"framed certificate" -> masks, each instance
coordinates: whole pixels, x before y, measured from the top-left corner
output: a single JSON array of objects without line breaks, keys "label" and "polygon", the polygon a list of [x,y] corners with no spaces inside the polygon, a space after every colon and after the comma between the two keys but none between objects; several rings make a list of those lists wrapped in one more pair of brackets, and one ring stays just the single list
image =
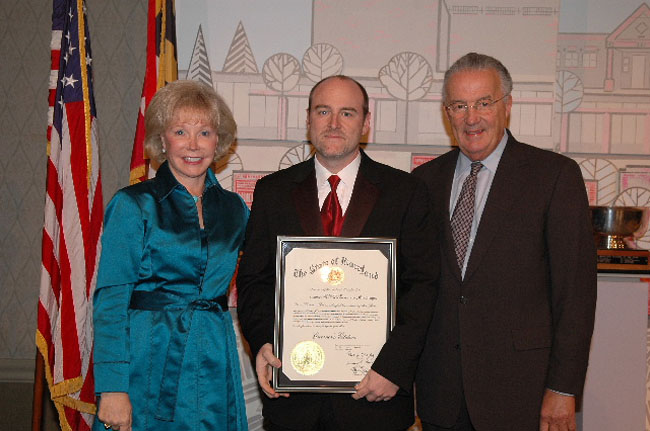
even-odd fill
[{"label": "framed certificate", "polygon": [[366,375],[390,333],[395,320],[396,264],[396,240],[380,238],[308,237],[277,236],[276,311],[274,341],[274,351],[282,363],[282,367],[273,369],[273,388],[280,392],[330,392],[353,393],[355,385]]}]

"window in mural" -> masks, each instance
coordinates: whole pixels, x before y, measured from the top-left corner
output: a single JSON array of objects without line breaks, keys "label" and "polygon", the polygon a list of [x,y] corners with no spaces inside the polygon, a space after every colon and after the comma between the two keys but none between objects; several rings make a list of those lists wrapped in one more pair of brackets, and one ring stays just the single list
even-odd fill
[{"label": "window in mural", "polygon": [[568,67],[578,67],[578,58],[579,58],[578,54],[579,53],[574,50],[570,50],[565,53],[565,66]]},{"label": "window in mural", "polygon": [[587,51],[583,53],[582,62],[582,64],[584,68],[596,68],[597,64],[597,52],[595,51]]}]

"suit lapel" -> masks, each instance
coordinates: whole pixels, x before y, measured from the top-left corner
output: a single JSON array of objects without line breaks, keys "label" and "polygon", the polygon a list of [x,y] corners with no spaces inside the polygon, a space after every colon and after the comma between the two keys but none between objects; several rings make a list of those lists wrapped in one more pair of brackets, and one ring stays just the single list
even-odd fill
[{"label": "suit lapel", "polygon": [[319,209],[318,194],[313,157],[310,162],[305,164],[305,169],[301,171],[297,174],[295,179],[296,185],[292,192],[292,200],[302,228],[306,236],[323,236],[323,228]]},{"label": "suit lapel", "polygon": [[362,157],[361,165],[358,172],[350,202],[346,212],[345,218],[341,233],[341,236],[352,237],[356,237],[360,236],[363,229],[369,216],[372,211],[379,196],[379,188],[371,180],[368,176],[373,177],[372,172],[372,166],[363,166],[371,163],[370,159],[362,153]]},{"label": "suit lapel", "polygon": [[479,266],[482,259],[488,251],[491,243],[495,236],[504,229],[508,228],[507,224],[512,207],[521,194],[521,189],[512,185],[524,183],[522,176],[525,172],[526,161],[518,157],[518,142],[510,135],[507,144],[498,166],[497,171],[490,189],[474,242],[465,275],[465,280],[469,279]]},{"label": "suit lapel", "polygon": [[361,149],[361,161],[350,202],[347,209],[341,235],[347,237],[359,237],[372,211],[379,196],[379,183],[382,181],[376,173],[375,164]]}]

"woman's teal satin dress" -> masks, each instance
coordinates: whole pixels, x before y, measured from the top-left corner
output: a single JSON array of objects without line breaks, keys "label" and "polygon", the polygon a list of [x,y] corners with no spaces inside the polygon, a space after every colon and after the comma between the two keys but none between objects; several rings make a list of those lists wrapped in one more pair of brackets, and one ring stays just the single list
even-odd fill
[{"label": "woman's teal satin dress", "polygon": [[[128,392],[133,408],[133,431],[174,430],[247,431],[246,414],[234,331],[225,296],[235,269],[249,213],[248,208],[237,194],[224,190],[217,181],[212,171],[208,170],[202,199],[204,228],[200,228],[196,204],[190,194],[175,178],[165,162],[154,179],[119,190],[106,208],[101,255],[94,301],[94,367],[96,392]],[[93,430],[105,431],[102,423],[95,419]]]}]

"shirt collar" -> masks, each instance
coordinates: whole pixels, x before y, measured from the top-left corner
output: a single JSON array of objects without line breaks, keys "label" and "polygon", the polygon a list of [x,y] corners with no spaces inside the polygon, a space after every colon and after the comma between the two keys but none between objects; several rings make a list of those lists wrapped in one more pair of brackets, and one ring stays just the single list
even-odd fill
[{"label": "shirt collar", "polygon": [[356,179],[361,161],[360,153],[359,155],[358,153],[354,160],[348,164],[348,165],[336,174],[329,172],[319,161],[317,157],[314,157],[316,176],[317,186],[319,187],[328,182],[329,177],[332,175],[336,175],[340,178],[342,183],[349,187],[353,185]]},{"label": "shirt collar", "polygon": [[[161,201],[168,197],[174,189],[178,188],[188,194],[189,193],[184,186],[182,186],[174,176],[170,169],[167,160],[158,169],[154,180],[152,184],[153,189],[159,201]],[[221,188],[211,168],[208,168],[206,174],[204,191],[214,186]]]},{"label": "shirt collar", "polygon": [[[495,173],[502,155],[505,149],[508,138],[508,134],[504,128],[504,133],[498,145],[497,146],[488,157],[480,161],[485,168],[494,173]],[[472,161],[463,153],[461,152],[458,160],[457,171],[459,172],[470,171]]]}]

